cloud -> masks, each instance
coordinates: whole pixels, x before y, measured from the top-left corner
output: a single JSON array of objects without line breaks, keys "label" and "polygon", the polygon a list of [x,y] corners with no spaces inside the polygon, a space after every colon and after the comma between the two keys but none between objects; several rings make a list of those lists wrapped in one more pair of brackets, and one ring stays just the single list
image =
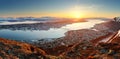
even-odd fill
[{"label": "cloud", "polygon": [[74,9],[81,10],[86,10],[93,9],[97,9],[101,6],[95,5],[76,5],[72,8]]}]

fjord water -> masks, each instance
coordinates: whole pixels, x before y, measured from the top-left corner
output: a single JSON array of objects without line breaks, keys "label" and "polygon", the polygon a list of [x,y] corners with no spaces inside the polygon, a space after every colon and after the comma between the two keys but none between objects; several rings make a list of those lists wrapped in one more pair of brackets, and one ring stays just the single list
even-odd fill
[{"label": "fjord water", "polygon": [[24,30],[26,31],[20,30],[14,30],[4,29],[0,30],[0,37],[8,39],[17,40],[29,40],[27,41],[31,40],[30,41],[34,40],[38,40],[48,38],[57,38],[65,36],[64,33],[71,30],[86,29],[88,29],[92,27],[96,24],[101,23],[106,21],[95,19],[97,20],[88,20],[88,22],[82,22],[76,23],[68,24],[59,28],[51,28],[48,30],[31,30],[33,31],[29,30]]}]

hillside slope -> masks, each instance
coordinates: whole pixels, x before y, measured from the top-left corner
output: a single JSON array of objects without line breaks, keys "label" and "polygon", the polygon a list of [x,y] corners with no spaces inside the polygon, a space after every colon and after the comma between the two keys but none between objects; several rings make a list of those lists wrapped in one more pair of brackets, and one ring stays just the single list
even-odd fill
[{"label": "hillside slope", "polygon": [[17,42],[12,40],[8,40],[6,39],[0,38],[0,59],[3,59],[1,58],[6,59],[18,59],[16,58],[23,59],[39,59],[44,58],[44,56],[46,53],[42,50],[36,47],[26,43]]},{"label": "hillside slope", "polygon": [[[34,43],[33,45],[26,43],[19,42],[11,40],[7,40],[7,39],[0,38],[0,59],[32,59],[120,59],[120,30],[119,32],[120,26],[119,28],[120,23],[112,22],[107,22],[109,23],[105,23],[99,24],[94,27],[93,28],[93,29],[86,29],[77,30],[69,31],[67,32],[65,37],[58,38],[55,40],[50,42],[46,42],[42,44],[43,43]],[[104,26],[108,28],[103,28]],[[95,29],[96,27],[97,31],[96,30],[92,30]]]}]

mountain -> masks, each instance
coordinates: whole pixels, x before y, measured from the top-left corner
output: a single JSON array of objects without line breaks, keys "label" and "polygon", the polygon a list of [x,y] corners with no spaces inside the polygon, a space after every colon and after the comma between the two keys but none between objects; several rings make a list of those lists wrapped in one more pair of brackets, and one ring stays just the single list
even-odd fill
[{"label": "mountain", "polygon": [[38,18],[34,17],[19,17],[15,18],[11,17],[4,18],[0,17],[0,20],[7,21],[50,21],[57,20],[68,19],[70,18],[63,18],[51,17],[45,16],[47,17],[42,17]]},{"label": "mountain", "polygon": [[120,23],[115,21],[109,21],[100,24],[96,24],[93,28],[89,29],[86,29],[74,30],[66,32],[64,37],[54,39],[54,40],[49,42],[45,42],[43,41],[42,43],[38,41],[30,44],[29,43],[19,42],[11,40],[4,39],[0,38],[0,58],[9,59],[27,59],[119,59],[120,57],[120,27]]},{"label": "mountain", "polygon": [[43,50],[32,45],[26,43],[18,42],[12,40],[8,40],[6,39],[0,38],[0,59],[3,59],[1,58],[6,59],[18,59],[18,58],[22,59],[26,58],[24,59],[28,58],[26,59],[32,59],[30,58],[35,59],[39,59],[44,58],[45,53],[46,54]]},{"label": "mountain", "polygon": [[[110,43],[106,42],[102,43],[102,42],[96,45],[93,45],[93,43],[89,41],[87,41],[85,40],[79,43],[76,43],[68,46],[64,46],[53,48],[54,51],[50,51],[50,54],[46,52],[49,52],[46,50],[44,50],[39,47],[37,47],[27,43],[17,42],[12,40],[8,40],[6,39],[0,38],[0,58],[3,59],[1,58],[10,59],[8,58],[13,59],[19,59],[17,58],[22,59],[96,59],[94,58],[98,59],[102,59],[104,58],[111,59],[120,58],[120,51],[119,53],[120,49],[119,51],[120,47],[120,36],[118,35],[119,33],[117,34],[112,37],[115,37],[110,39],[110,40],[112,39],[112,42],[108,42]],[[58,53],[60,54],[54,54],[56,55],[52,54],[57,52]]]},{"label": "mountain", "polygon": [[66,59],[96,59],[94,58],[99,59],[105,58],[109,59],[120,58],[120,52],[119,54],[120,45],[119,47],[120,43],[120,37],[119,33],[120,27],[120,23],[115,21],[109,21],[104,23],[98,24],[96,24],[93,28],[89,29],[85,29],[75,30],[69,31],[65,33],[65,36],[60,38],[54,39],[54,41],[42,43],[39,43],[39,41],[34,43],[34,45],[35,45],[44,50],[47,54],[57,56],[61,56]]}]

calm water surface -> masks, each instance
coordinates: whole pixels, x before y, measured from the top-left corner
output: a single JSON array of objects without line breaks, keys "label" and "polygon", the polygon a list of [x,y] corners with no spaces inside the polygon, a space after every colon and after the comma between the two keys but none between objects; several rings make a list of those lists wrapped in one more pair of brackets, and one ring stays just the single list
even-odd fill
[{"label": "calm water surface", "polygon": [[26,30],[27,31],[19,30],[13,30],[15,31],[11,30],[5,29],[4,30],[0,30],[0,37],[14,40],[37,40],[45,38],[57,38],[65,36],[64,33],[70,30],[86,29],[93,27],[94,25],[100,23],[105,22],[101,20],[90,20],[87,22],[81,22],[77,23],[69,24],[65,26],[63,26],[60,28],[51,28],[48,30],[32,30],[34,31]]}]

